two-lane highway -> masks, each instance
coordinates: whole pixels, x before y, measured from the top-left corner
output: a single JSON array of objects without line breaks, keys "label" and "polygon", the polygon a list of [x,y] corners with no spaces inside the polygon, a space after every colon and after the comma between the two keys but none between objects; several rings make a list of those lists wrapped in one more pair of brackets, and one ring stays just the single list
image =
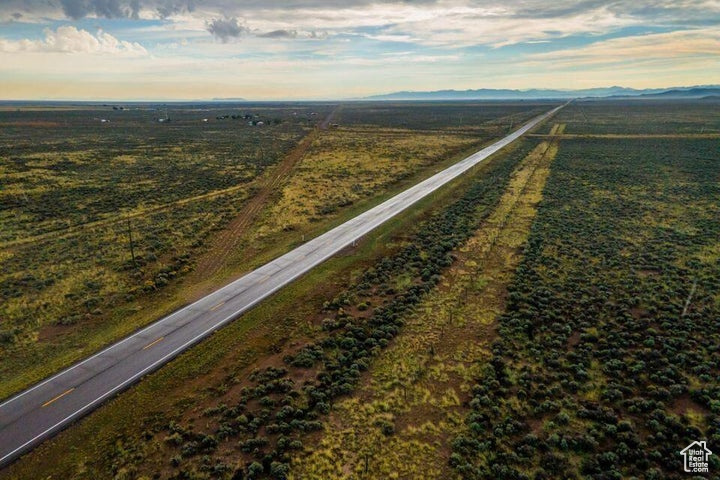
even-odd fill
[{"label": "two-lane highway", "polygon": [[154,323],[0,404],[0,466],[6,465],[38,444],[96,408],[109,398],[130,386],[143,376],[159,367],[272,294],[421,199],[468,170],[518,138],[561,108],[557,107],[529,122],[515,132],[360,215],[272,261],[196,302]]}]

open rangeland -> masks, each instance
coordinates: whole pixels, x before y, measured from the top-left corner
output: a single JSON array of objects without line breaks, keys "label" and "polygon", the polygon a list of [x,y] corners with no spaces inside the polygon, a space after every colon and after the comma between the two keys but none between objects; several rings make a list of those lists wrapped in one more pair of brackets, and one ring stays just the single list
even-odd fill
[{"label": "open rangeland", "polygon": [[[235,479],[380,479],[683,478],[681,449],[697,439],[720,443],[717,343],[720,312],[720,169],[717,146],[718,118],[703,102],[647,102],[630,105],[616,102],[574,102],[531,134],[369,235],[355,247],[346,250],[7,469],[0,478]],[[269,257],[349,217],[450,162],[544,106],[474,117],[464,103],[444,106],[407,103],[402,105],[354,104],[324,109],[331,121],[303,126],[308,145],[239,233],[243,241],[226,254],[228,275]],[[140,298],[181,298],[184,286],[181,278]],[[208,239],[190,257],[190,270],[214,251]],[[269,170],[258,175],[259,191],[275,179]],[[720,468],[715,456],[709,468]]]},{"label": "open rangeland", "polygon": [[[379,111],[374,105],[302,104],[243,105],[160,105],[132,104],[120,110],[115,106],[44,106],[7,108],[0,112],[3,189],[0,193],[0,257],[3,267],[0,277],[0,398],[5,397],[179,307],[352,216],[507,132],[509,128],[547,109],[545,104],[425,105]],[[426,117],[440,119],[426,125],[421,122]],[[293,213],[292,222],[286,222],[285,212]],[[376,135],[386,138],[376,143]]]}]

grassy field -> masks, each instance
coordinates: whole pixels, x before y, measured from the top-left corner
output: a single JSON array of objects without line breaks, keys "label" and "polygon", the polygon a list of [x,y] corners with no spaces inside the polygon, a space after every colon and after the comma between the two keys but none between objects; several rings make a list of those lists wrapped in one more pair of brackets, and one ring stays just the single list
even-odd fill
[{"label": "grassy field", "polygon": [[[556,119],[566,125],[566,134],[595,135],[615,134],[620,135],[659,135],[720,134],[720,111],[716,102],[684,100],[668,101],[615,100],[611,101],[577,101],[572,106],[561,111]],[[545,131],[551,128],[546,124]]]},{"label": "grassy field", "polygon": [[536,115],[547,111],[548,102],[435,102],[401,102],[351,103],[343,106],[340,122],[342,126],[357,127],[362,126],[382,129],[453,132],[478,134],[493,132],[499,128],[507,131],[514,125],[516,126],[528,117],[528,112]]},{"label": "grassy field", "polygon": [[[520,105],[506,111],[493,105],[475,118],[465,117],[453,107],[424,106],[424,111],[439,111],[449,118],[457,116],[478,134],[406,131],[391,136],[379,146],[373,144],[369,125],[386,117],[372,112],[359,133],[341,125],[339,129],[313,130],[320,123],[343,121],[342,111],[327,117],[337,105],[187,106],[158,107],[130,106],[125,111],[106,107],[4,110],[0,112],[3,189],[0,194],[2,237],[0,290],[0,399],[176,308],[309,237],[442,166],[504,131],[494,124],[502,116],[529,118],[544,105]],[[331,178],[342,192],[351,191],[353,201],[339,200],[337,196],[295,198],[281,193],[324,183]],[[292,228],[278,221],[277,210],[293,204]],[[372,183],[352,192],[354,174]],[[348,159],[355,155],[361,160],[344,165],[327,159]],[[434,147],[431,153],[419,151],[413,143]],[[307,139],[309,149],[297,149],[300,138]],[[362,107],[355,105],[348,112],[361,117]],[[376,155],[382,168],[374,168],[372,157]],[[417,110],[394,115],[394,121]],[[353,142],[342,141],[343,131]]]},{"label": "grassy field", "polygon": [[[118,111],[108,107],[0,112],[0,167],[4,188],[0,194],[3,268],[0,274],[0,347],[1,397],[48,372],[26,373],[40,365],[54,369],[143,322],[124,320],[143,310],[155,315],[157,311],[143,303],[143,299],[157,297],[160,290],[192,269],[193,258],[205,240],[235,216],[252,194],[257,179],[279,162],[290,148],[311,129],[313,121],[289,108],[249,108],[232,112],[266,119],[268,126],[249,126],[245,120],[214,118],[232,114],[224,109],[168,109],[170,122],[157,122],[156,116],[166,112],[147,108]],[[111,120],[101,124],[99,117]]]},{"label": "grassy field", "polygon": [[390,184],[406,178],[415,171],[435,164],[444,155],[457,153],[478,144],[479,137],[466,138],[440,134],[417,133],[410,131],[396,132],[385,130],[364,130],[342,128],[334,130],[325,134],[311,145],[305,161],[297,169],[281,193],[281,198],[268,212],[263,227],[258,233],[261,240],[268,234],[284,230],[295,230],[299,224],[316,221],[377,192],[381,192]]},{"label": "grassy field", "polygon": [[[547,164],[526,194],[529,205],[521,206],[495,238],[490,220],[459,253],[457,260],[422,305],[403,319],[403,330],[374,362],[354,393],[334,406],[314,445],[293,456],[290,479],[351,478],[504,479],[559,478],[683,478],[681,450],[695,439],[707,439],[710,446],[720,440],[718,400],[717,322],[720,317],[720,222],[720,168],[715,139],[696,135],[717,117],[702,104],[637,104],[635,108],[593,102],[570,106],[555,119],[575,124],[541,128],[557,143],[557,157],[548,172]],[[512,185],[500,202],[499,217],[512,197],[524,194]],[[548,179],[536,215],[533,204],[539,200],[544,178]],[[720,465],[714,458],[709,469],[714,472]]]},{"label": "grassy field", "polygon": [[[311,127],[314,121],[307,117],[309,107],[240,107],[231,110],[217,107],[195,108],[143,106],[121,111],[100,107],[77,110],[50,109],[42,111],[0,111],[0,155],[3,159],[3,187],[0,242],[27,241],[42,233],[58,231],[95,221],[133,215],[182,200],[248,183],[266,167],[275,164]],[[264,120],[264,128],[248,126],[245,119],[215,119],[220,116],[241,114]],[[154,118],[164,119],[166,111],[171,121],[160,123]],[[331,107],[322,106],[319,114],[326,115]]]},{"label": "grassy field", "polygon": [[[663,139],[562,139],[523,258],[510,287],[507,310],[498,322],[498,337],[483,373],[477,377],[464,431],[453,440],[452,464],[463,478],[686,478],[680,451],[696,439],[706,439],[711,446],[720,443],[720,367],[717,354],[720,307],[720,167],[716,140],[676,137]],[[596,104],[600,132],[615,106]],[[653,130],[652,119],[646,117],[648,124],[625,130],[631,135]],[[584,104],[571,107],[561,118],[575,118]],[[715,455],[710,462],[711,476],[720,466]],[[698,115],[693,131],[709,120]],[[690,123],[692,109],[683,116]]]}]

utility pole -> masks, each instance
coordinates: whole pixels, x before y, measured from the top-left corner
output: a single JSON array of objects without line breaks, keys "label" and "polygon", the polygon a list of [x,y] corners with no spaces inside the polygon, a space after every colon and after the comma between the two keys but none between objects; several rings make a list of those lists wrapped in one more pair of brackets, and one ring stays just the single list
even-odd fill
[{"label": "utility pole", "polygon": [[133,240],[131,227],[130,218],[126,218],[127,226],[127,232],[129,240],[130,251],[134,268],[137,269],[137,265],[135,256],[134,251],[134,242]]},{"label": "utility pole", "polygon": [[259,130],[255,132],[256,134],[255,138],[256,140],[257,147],[260,152],[261,158],[261,164],[264,165],[265,161],[265,154],[261,141]]}]

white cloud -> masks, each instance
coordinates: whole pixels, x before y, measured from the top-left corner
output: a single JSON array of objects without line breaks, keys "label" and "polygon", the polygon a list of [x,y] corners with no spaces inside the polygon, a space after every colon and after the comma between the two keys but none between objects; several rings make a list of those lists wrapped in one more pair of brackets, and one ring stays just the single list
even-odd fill
[{"label": "white cloud", "polygon": [[463,7],[447,8],[434,12],[427,18],[411,19],[391,25],[384,30],[385,34],[411,36],[413,42],[422,45],[445,47],[457,47],[479,45],[498,47],[526,42],[534,43],[574,35],[596,35],[614,31],[625,27],[642,24],[642,20],[631,16],[619,15],[605,6],[566,14],[559,17],[526,17],[507,10],[480,10]]},{"label": "white cloud", "polygon": [[716,62],[720,60],[720,30],[707,28],[701,29],[676,31],[672,32],[641,35],[629,37],[615,38],[594,43],[584,47],[559,50],[531,55],[528,57],[531,62],[569,66],[608,65],[625,62],[674,61],[684,58],[700,61],[704,58],[714,58]]},{"label": "white cloud", "polygon": [[[615,0],[606,3],[599,0],[305,0],[193,0],[194,8],[170,8],[187,0],[139,0],[138,21],[132,21],[131,0],[76,0],[65,2],[86,6],[85,19],[74,25],[87,27],[93,17],[112,33],[90,32],[70,26],[46,31],[42,38],[10,39],[8,35],[23,36],[23,24],[34,22],[47,25],[68,17],[57,0],[0,0],[0,17],[14,21],[0,37],[0,69],[4,90],[16,98],[31,96],[123,96],[127,98],[233,96],[255,98],[357,95],[393,90],[494,87],[587,87],[609,84],[640,86],[711,83],[720,76],[720,0]],[[620,34],[627,28],[674,32],[600,40],[600,35]],[[596,42],[584,47],[558,49],[568,44],[555,39],[574,36]],[[540,44],[529,50],[520,44],[504,57],[490,48],[525,43]],[[218,29],[217,19],[236,19],[236,23]],[[120,6],[113,11],[98,7],[110,3]],[[243,41],[216,41],[215,37],[233,40],[240,34]],[[118,12],[123,21],[106,19]]]},{"label": "white cloud", "polygon": [[60,26],[55,31],[48,29],[44,30],[45,38],[36,40],[28,39],[14,40],[0,39],[0,52],[10,53],[25,52],[47,52],[81,54],[105,54],[129,56],[140,56],[148,54],[147,50],[139,43],[120,40],[110,34],[100,30],[94,35],[88,31],[71,26]]},{"label": "white cloud", "polygon": [[[496,47],[526,42],[536,43],[573,35],[607,34],[629,26],[649,25],[685,28],[699,23],[720,20],[720,0],[654,0],[650,2],[638,2],[634,0],[615,0],[611,2],[596,0],[559,0],[549,3],[545,0],[424,0],[420,1],[380,0],[243,0],[209,0],[200,2],[188,0],[19,0],[0,0],[0,18],[12,19],[14,15],[21,14],[22,21],[43,21],[73,14],[87,18],[124,17],[136,16],[141,19],[161,19],[165,23],[158,27],[172,37],[174,31],[182,31],[190,38],[193,32],[208,36],[213,32],[224,41],[244,33],[299,40],[310,37],[302,32],[314,32],[318,35],[360,34],[377,41],[410,42],[420,45],[452,48],[477,45]],[[238,19],[238,24],[221,23],[218,19]],[[274,32],[298,32],[294,35],[266,35]]]}]

